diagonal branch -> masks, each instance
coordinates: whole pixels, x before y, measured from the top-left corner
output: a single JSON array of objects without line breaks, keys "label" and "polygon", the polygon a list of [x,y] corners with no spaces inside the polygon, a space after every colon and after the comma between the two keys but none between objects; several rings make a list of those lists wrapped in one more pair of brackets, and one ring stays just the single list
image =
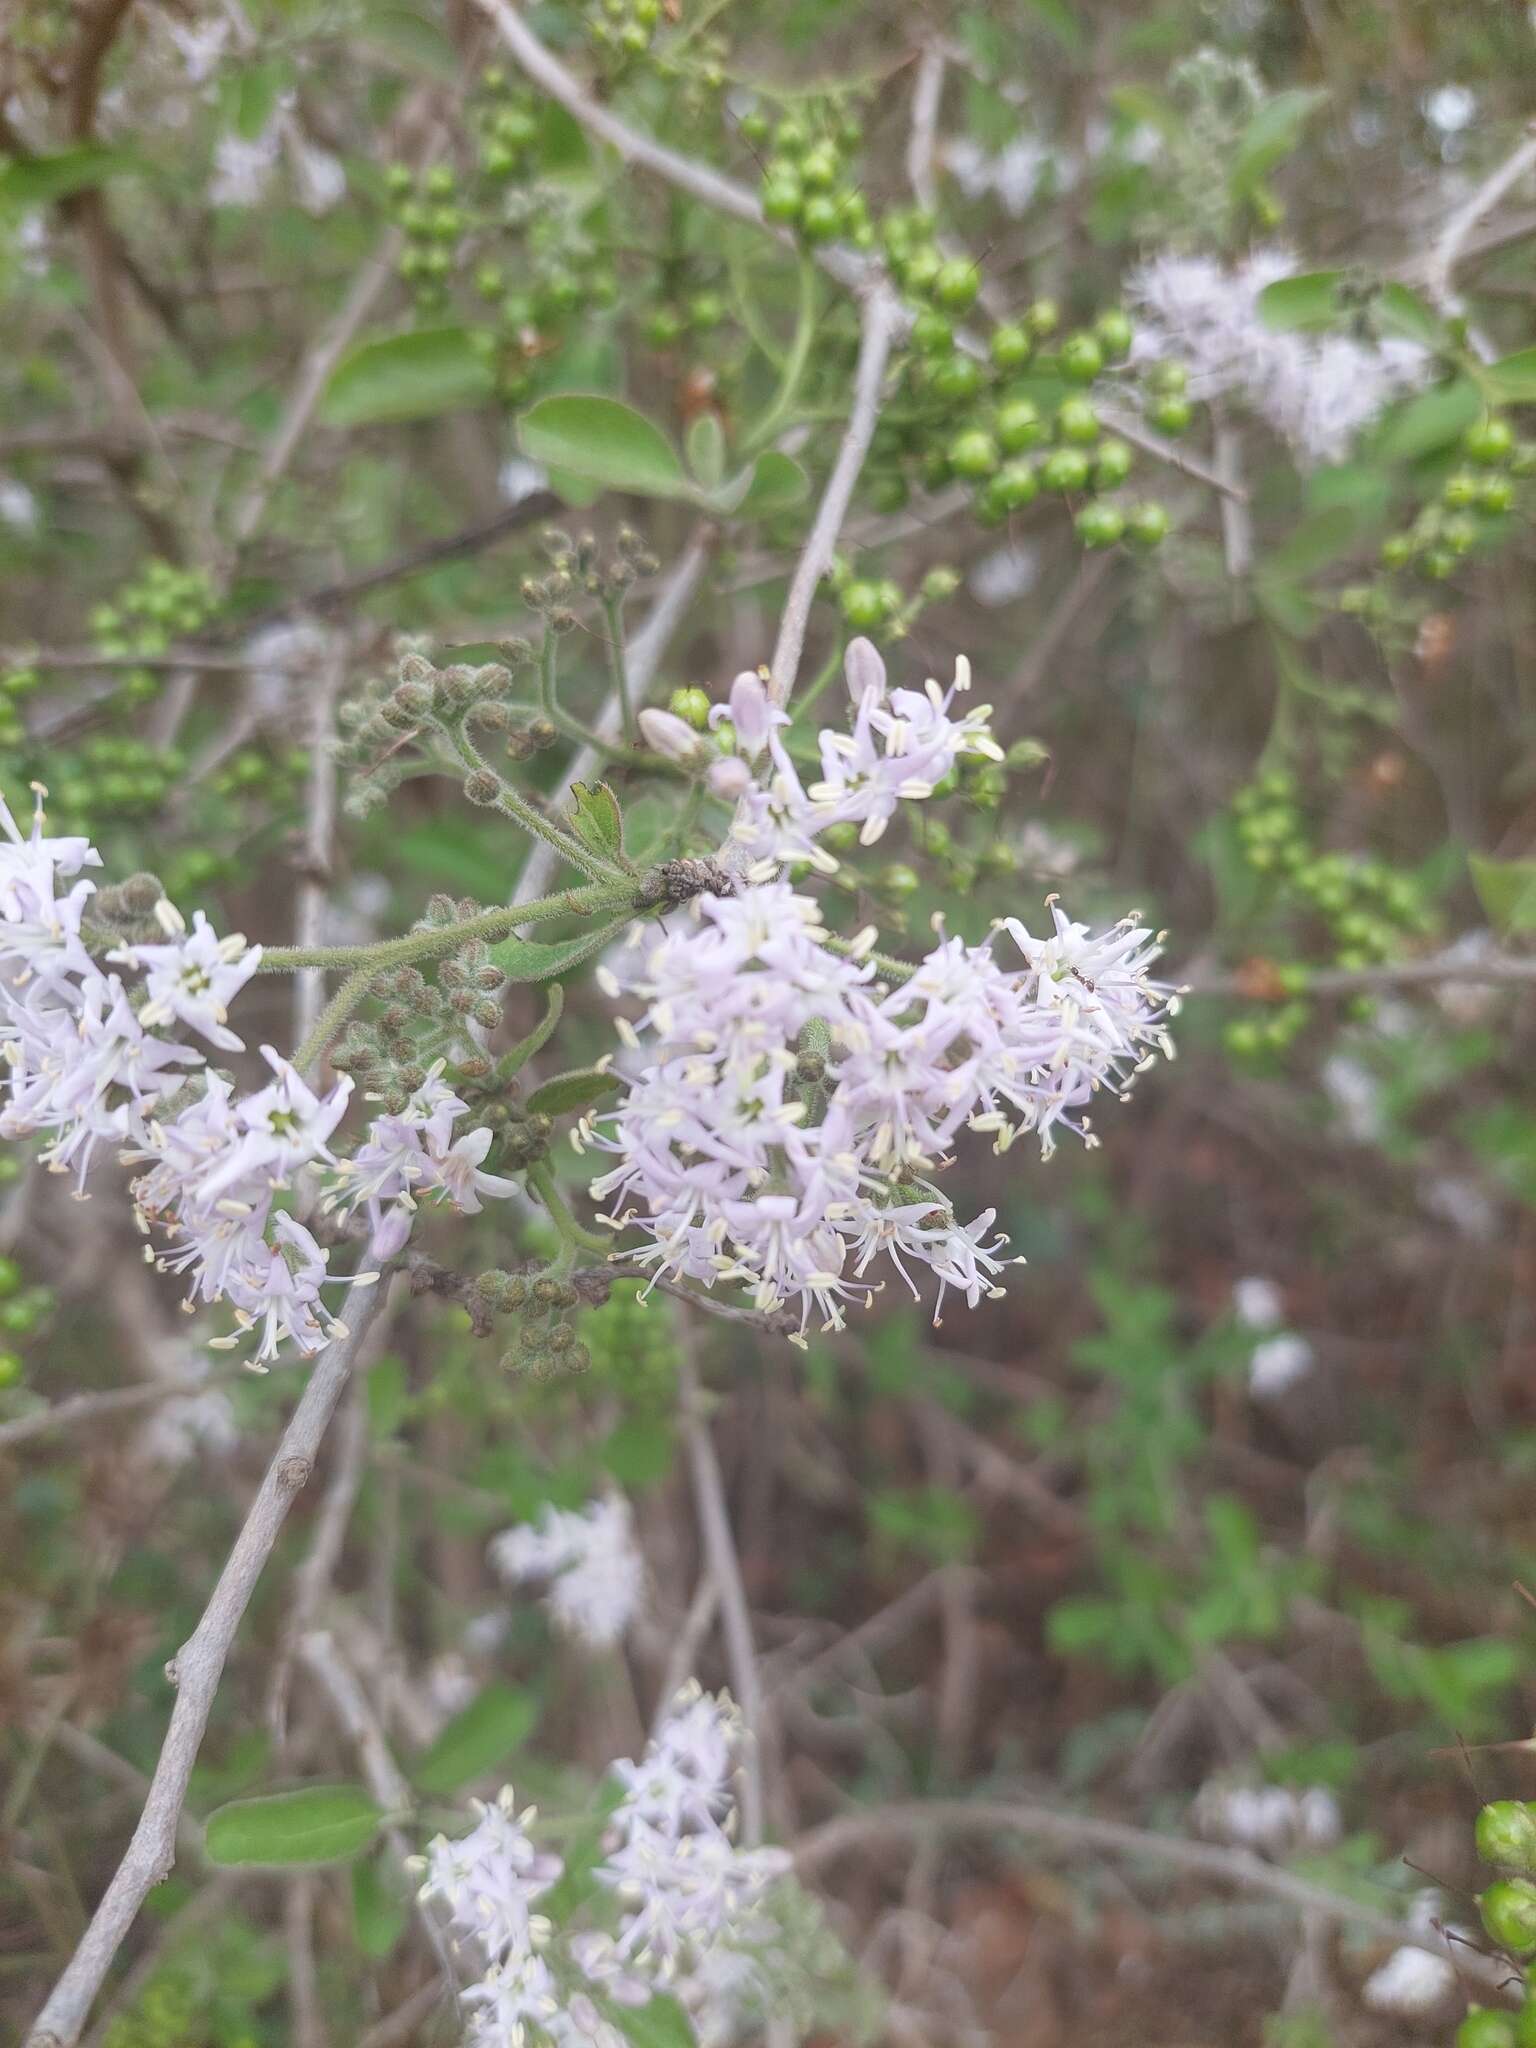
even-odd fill
[{"label": "diagonal branch", "polygon": [[27,2048],[74,2048],[114,1959],[150,1891],[167,1876],[175,1863],[178,1822],[230,1646],[296,1495],[308,1481],[325,1431],[348,1383],[353,1364],[384,1302],[387,1289],[382,1279],[354,1301],[350,1330],[321,1353],[194,1633],[172,1661],[177,1696],[146,1803],[124,1857],[102,1897],[79,1944],[27,2037]]}]

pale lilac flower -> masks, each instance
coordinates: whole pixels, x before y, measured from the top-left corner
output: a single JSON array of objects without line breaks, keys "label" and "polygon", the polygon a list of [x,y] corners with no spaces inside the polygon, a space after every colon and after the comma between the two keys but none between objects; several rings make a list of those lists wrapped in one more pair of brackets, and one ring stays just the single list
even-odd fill
[{"label": "pale lilac flower", "polygon": [[1248,1276],[1237,1281],[1233,1288],[1234,1310],[1238,1320],[1250,1328],[1270,1331],[1280,1325],[1284,1313],[1284,1302],[1281,1290],[1272,1280],[1261,1276]]},{"label": "pale lilac flower", "polygon": [[262,947],[249,947],[239,933],[220,939],[201,910],[195,912],[191,933],[172,904],[161,902],[156,916],[171,935],[169,943],[123,947],[106,956],[145,972],[148,1001],[139,1012],[142,1022],[155,1028],[177,1018],[220,1049],[242,1051],[244,1041],[227,1028],[228,1005],[260,967]]},{"label": "pale lilac flower", "polygon": [[1315,1357],[1312,1346],[1305,1338],[1295,1333],[1282,1333],[1267,1338],[1255,1347],[1250,1359],[1249,1374],[1250,1390],[1260,1399],[1279,1395],[1306,1376],[1313,1368]]},{"label": "pale lilac flower", "polygon": [[643,1560],[634,1542],[631,1510],[626,1500],[616,1495],[591,1501],[584,1509],[572,1512],[546,1506],[536,1523],[513,1526],[491,1541],[488,1554],[499,1573],[514,1584],[541,1578],[550,1580],[545,1602],[557,1629],[599,1651],[620,1643],[642,1605],[645,1575]]},{"label": "pale lilac flower", "polygon": [[261,1091],[238,1102],[234,1109],[237,1137],[200,1185],[201,1199],[210,1201],[239,1182],[259,1175],[280,1186],[294,1170],[320,1158],[334,1164],[327,1142],[343,1116],[352,1087],[351,1077],[340,1077],[326,1096],[317,1096],[290,1062],[268,1046],[260,1050],[275,1074],[274,1081]]},{"label": "pale lilac flower", "polygon": [[468,1834],[454,1840],[440,1834],[428,1845],[420,1894],[424,1900],[442,1900],[456,1935],[477,1941],[489,1963],[517,1965],[549,1936],[549,1922],[531,1910],[563,1873],[561,1858],[536,1846],[529,1831],[537,1816],[534,1807],[518,1814],[511,1786],[504,1788],[495,1803],[472,1802],[478,1822]]},{"label": "pale lilac flower", "polygon": [[663,758],[686,767],[697,766],[713,758],[714,750],[698,731],[684,719],[669,711],[655,707],[645,707],[639,714],[638,720],[642,736],[650,748]]}]

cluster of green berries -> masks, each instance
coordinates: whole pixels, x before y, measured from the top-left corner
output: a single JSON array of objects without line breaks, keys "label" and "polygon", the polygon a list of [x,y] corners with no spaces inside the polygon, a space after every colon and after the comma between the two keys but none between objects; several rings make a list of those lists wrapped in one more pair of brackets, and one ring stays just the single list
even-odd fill
[{"label": "cluster of green berries", "polygon": [[[1294,776],[1274,769],[1239,790],[1233,801],[1235,830],[1244,861],[1270,883],[1277,903],[1313,915],[1326,929],[1332,963],[1346,970],[1362,969],[1397,956],[1405,940],[1420,937],[1433,928],[1433,916],[1421,885],[1411,876],[1377,859],[1317,848],[1299,808]],[[1311,1014],[1303,998],[1310,971],[1303,963],[1275,966],[1281,1003],[1263,1016],[1241,1017],[1228,1024],[1223,1037],[1229,1051],[1240,1058],[1285,1051],[1305,1026]]]},{"label": "cluster of green berries", "polygon": [[[1009,884],[1019,874],[1022,864],[1018,849],[988,826],[989,837],[978,847],[968,846],[947,822],[924,811],[918,812],[914,836],[924,859],[933,864],[938,880],[947,894],[971,895],[988,883]],[[995,772],[983,778],[979,771],[984,767],[996,771],[999,764],[975,762],[969,779],[962,773],[955,790],[984,816],[992,816],[999,807],[1006,784]],[[1011,751],[1003,767],[1007,773],[1017,773],[1044,757],[1033,742],[1020,742]]]},{"label": "cluster of green berries", "polygon": [[662,13],[660,0],[600,0],[586,17],[586,32],[597,49],[626,61],[632,61],[644,56],[650,49]]},{"label": "cluster of green berries", "polygon": [[[1461,441],[1458,462],[1444,480],[1437,501],[1424,505],[1411,525],[1388,536],[1381,546],[1381,565],[1392,573],[1413,573],[1440,583],[1453,575],[1459,562],[1474,549],[1498,538],[1508,515],[1518,508],[1519,483],[1536,475],[1536,442],[1518,440],[1507,418],[1490,412],[1468,428]],[[1390,602],[1385,594],[1368,585],[1352,585],[1339,594],[1342,610],[1370,615]]]},{"label": "cluster of green berries", "polygon": [[18,665],[0,671],[0,749],[17,749],[25,744],[26,730],[20,707],[24,699],[40,687],[42,680],[41,672],[34,666]]},{"label": "cluster of green berries", "polygon": [[589,1311],[583,1319],[582,1332],[594,1375],[632,1403],[668,1399],[676,1377],[679,1357],[669,1318],[654,1304],[640,1300],[641,1282],[617,1280],[604,1304]]},{"label": "cluster of green berries", "polygon": [[816,113],[788,113],[774,125],[760,108],[749,109],[738,118],[742,138],[758,153],[763,164],[760,199],[767,220],[792,230],[807,244],[818,245],[840,240],[862,250],[872,249],[876,239],[866,200],[848,168],[848,157],[862,142],[862,129],[855,117],[827,107]]},{"label": "cluster of green berries", "polygon": [[458,179],[451,165],[436,162],[417,176],[404,164],[393,163],[385,173],[391,215],[406,241],[398,261],[398,274],[411,293],[418,313],[439,312],[447,302],[449,285],[457,266],[459,249],[470,219],[458,200]]},{"label": "cluster of green berries", "polygon": [[[1483,1805],[1476,1824],[1476,1845],[1480,1858],[1505,1873],[1481,1893],[1478,1903],[1483,1925],[1491,1941],[1522,1966],[1536,1955],[1536,1811],[1536,1804],[1507,1798]],[[1519,2013],[1473,2006],[1457,2031],[1455,2048],[1536,2048],[1536,1995],[1529,1990]]]},{"label": "cluster of green berries", "polygon": [[532,94],[500,66],[491,66],[481,75],[481,95],[471,112],[471,126],[476,139],[479,165],[486,178],[499,186],[529,175],[540,134],[536,102]]},{"label": "cluster of green berries", "polygon": [[675,347],[687,336],[707,334],[723,324],[729,314],[727,300],[719,290],[708,284],[693,289],[673,281],[664,286],[662,295],[644,318],[643,335],[650,346],[659,349]]},{"label": "cluster of green berries", "polygon": [[831,579],[846,626],[855,633],[876,634],[887,640],[904,637],[926,604],[945,601],[959,587],[959,575],[948,567],[938,567],[927,573],[916,595],[909,598],[894,580],[854,576],[848,565],[840,559],[834,563]]},{"label": "cluster of green berries", "polygon": [[186,766],[181,749],[157,747],[126,734],[100,733],[87,738],[73,754],[52,753],[48,763],[50,799],[61,830],[86,832],[105,821],[142,819],[157,816]]},{"label": "cluster of green berries", "polygon": [[[204,570],[179,567],[160,559],[150,560],[141,575],[121,589],[113,602],[94,608],[89,622],[100,654],[116,659],[137,656],[155,658],[164,655],[175,640],[194,636],[202,630],[213,610],[214,594],[210,578]],[[139,704],[158,693],[159,681],[152,669],[129,669],[123,676],[115,693],[125,705]]]},{"label": "cluster of green berries", "polygon": [[5,1343],[0,1349],[0,1390],[17,1385],[25,1369],[15,1344],[33,1335],[52,1312],[55,1305],[54,1293],[45,1286],[27,1284],[21,1268],[14,1259],[0,1255],[0,1335]]}]

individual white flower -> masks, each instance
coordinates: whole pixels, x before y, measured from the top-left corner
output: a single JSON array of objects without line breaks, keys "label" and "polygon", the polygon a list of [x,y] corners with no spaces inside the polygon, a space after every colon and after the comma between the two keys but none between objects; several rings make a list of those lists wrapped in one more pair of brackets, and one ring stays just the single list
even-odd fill
[{"label": "individual white flower", "polygon": [[138,1433],[138,1449],[153,1462],[173,1468],[185,1465],[202,1449],[217,1456],[232,1451],[241,1441],[234,1409],[228,1396],[216,1388],[205,1392],[173,1397],[161,1403]]},{"label": "individual white flower", "polygon": [[284,138],[295,192],[302,210],[316,217],[331,210],[346,193],[347,181],[345,170],[338,157],[309,140],[295,120],[290,116],[285,124]]},{"label": "individual white flower", "polygon": [[1312,1345],[1303,1337],[1291,1331],[1269,1337],[1255,1347],[1249,1363],[1249,1384],[1251,1392],[1260,1399],[1277,1396],[1306,1376],[1313,1368],[1315,1357]]},{"label": "individual white flower", "polygon": [[168,943],[123,947],[106,956],[144,971],[149,1001],[140,1011],[141,1022],[156,1027],[178,1018],[220,1049],[241,1051],[245,1042],[226,1027],[229,1004],[259,968],[263,948],[248,946],[240,933],[220,938],[201,910],[196,912],[190,934],[175,907],[164,901],[157,908],[157,917],[172,937]]},{"label": "individual white flower", "polygon": [[531,1910],[563,1873],[561,1858],[536,1846],[529,1831],[537,1817],[534,1807],[518,1813],[512,1787],[504,1788],[494,1803],[471,1802],[478,1822],[467,1834],[455,1839],[439,1834],[427,1847],[420,1895],[424,1901],[442,1900],[456,1934],[477,1941],[488,1963],[517,1963],[548,1938],[549,1923]]},{"label": "individual white flower", "polygon": [[236,1137],[203,1180],[200,1191],[204,1201],[212,1201],[240,1181],[259,1176],[278,1186],[300,1167],[320,1158],[334,1164],[327,1142],[343,1116],[352,1087],[351,1077],[340,1077],[326,1096],[317,1096],[290,1062],[269,1046],[261,1049],[276,1078],[270,1085],[234,1105]]},{"label": "individual white flower", "polygon": [[223,58],[231,32],[231,22],[226,18],[216,15],[201,20],[183,21],[170,11],[162,11],[157,18],[182,59],[187,82],[195,86],[205,83],[217,69]]},{"label": "individual white flower", "polygon": [[221,135],[215,146],[213,168],[207,192],[208,202],[215,207],[249,208],[260,204],[265,197],[278,163],[282,146],[282,129],[275,120],[253,139],[231,132]]},{"label": "individual white flower", "polygon": [[1268,1330],[1276,1328],[1282,1320],[1284,1311],[1283,1295],[1276,1283],[1262,1276],[1247,1276],[1237,1281],[1233,1288],[1234,1311],[1239,1321],[1251,1329]]},{"label": "individual white flower", "polygon": [[38,506],[34,493],[18,479],[0,474],[0,523],[19,531],[31,531],[38,524]]},{"label": "individual white flower", "polygon": [[1335,1053],[1324,1061],[1321,1071],[1322,1086],[1349,1137],[1356,1142],[1369,1144],[1379,1140],[1385,1128],[1382,1086],[1375,1074],[1359,1060],[1345,1053]]},{"label": "individual white flower", "polygon": [[978,603],[989,609],[999,608],[1014,602],[1032,589],[1038,580],[1040,568],[1038,551],[1031,547],[1008,541],[978,559],[968,573],[967,588]]},{"label": "individual white flower", "polygon": [[1417,1945],[1397,1948],[1366,1980],[1361,1993],[1363,2003],[1372,2011],[1407,2017],[1430,2012],[1457,1991],[1458,1979],[1455,1964],[1449,1957],[1436,1955]]}]

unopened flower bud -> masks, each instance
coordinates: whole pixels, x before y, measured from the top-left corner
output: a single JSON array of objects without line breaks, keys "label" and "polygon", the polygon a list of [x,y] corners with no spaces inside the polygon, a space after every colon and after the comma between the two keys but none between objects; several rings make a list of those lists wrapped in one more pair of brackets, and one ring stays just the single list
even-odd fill
[{"label": "unopened flower bud", "polygon": [[705,781],[712,794],[725,801],[734,802],[744,795],[752,785],[753,777],[747,763],[739,756],[732,755],[721,758],[712,763],[706,773]]},{"label": "unopened flower bud", "polygon": [[536,751],[546,749],[556,743],[559,737],[557,729],[550,719],[540,716],[530,721],[526,728],[526,737],[531,747]]},{"label": "unopened flower bud", "polygon": [[473,772],[464,780],[463,793],[470,802],[482,806],[494,806],[498,800],[501,792],[500,779],[491,771],[482,769]]},{"label": "unopened flower bud", "polygon": [[1524,1877],[1496,1882],[1481,1894],[1479,1904],[1484,1926],[1492,1940],[1512,1953],[1523,1956],[1536,1950],[1536,1885]]},{"label": "unopened flower bud", "polygon": [[670,712],[648,706],[639,713],[640,729],[648,745],[664,758],[686,767],[701,766],[710,759],[712,751],[688,722]]},{"label": "unopened flower bud", "polygon": [[483,996],[474,1002],[472,1013],[475,1022],[486,1030],[494,1029],[501,1019],[501,1006],[489,996]]},{"label": "unopened flower bud", "polygon": [[398,668],[399,679],[402,684],[425,685],[430,686],[434,679],[435,671],[432,664],[424,657],[415,652],[401,658]]}]

